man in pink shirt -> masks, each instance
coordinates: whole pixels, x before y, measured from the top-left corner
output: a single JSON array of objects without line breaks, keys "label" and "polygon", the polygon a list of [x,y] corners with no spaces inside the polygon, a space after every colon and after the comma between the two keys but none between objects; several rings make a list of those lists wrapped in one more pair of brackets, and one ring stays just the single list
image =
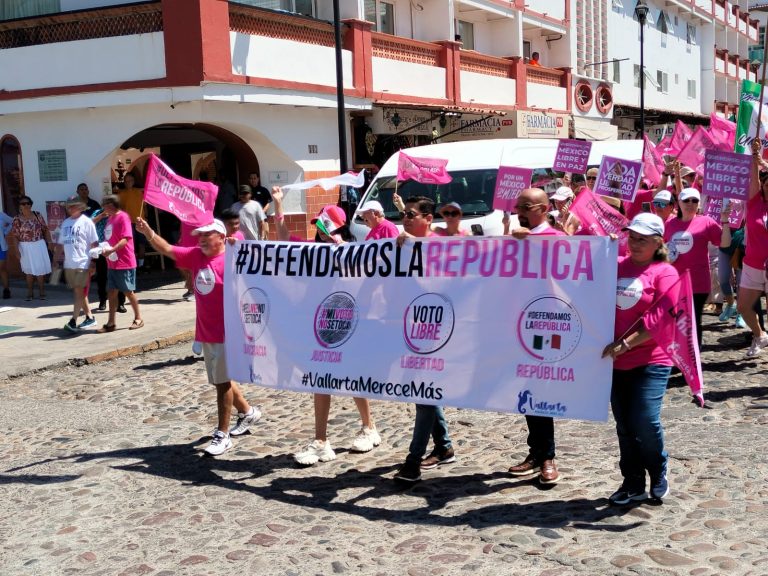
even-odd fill
[{"label": "man in pink shirt", "polygon": [[[229,378],[226,360],[224,322],[224,297],[223,280],[225,264],[225,246],[226,228],[220,220],[214,220],[211,224],[194,229],[191,234],[198,238],[198,245],[193,247],[173,246],[153,231],[143,219],[137,218],[136,229],[146,236],[151,246],[159,253],[176,261],[177,265],[190,270],[192,275],[195,292],[196,318],[195,341],[202,343],[203,353],[208,379],[217,389],[218,425],[211,442],[204,452],[211,456],[218,456],[233,446],[230,437],[244,434],[252,424],[260,419],[261,413],[258,407],[252,407],[245,399],[238,385]],[[229,424],[233,405],[239,411],[236,425],[230,429]]]},{"label": "man in pink shirt", "polygon": [[128,329],[132,330],[142,328],[144,324],[140,311],[138,299],[135,294],[137,260],[134,251],[134,242],[130,216],[124,211],[120,209],[120,197],[113,195],[107,195],[102,200],[102,207],[108,218],[104,233],[105,240],[109,243],[110,248],[103,250],[102,255],[106,258],[108,270],[107,285],[109,305],[108,321],[97,331],[101,333],[112,332],[116,329],[115,319],[118,306],[118,292],[123,292],[129,302],[134,313],[134,321]]},{"label": "man in pink shirt", "polygon": [[377,201],[366,201],[355,213],[361,216],[370,230],[365,239],[366,241],[387,238],[396,238],[400,233],[396,225],[386,219],[382,205]]},{"label": "man in pink shirt", "polygon": [[[525,416],[529,431],[527,442],[530,452],[523,462],[509,468],[509,472],[514,476],[526,476],[539,472],[538,480],[541,484],[550,485],[558,482],[559,476],[555,461],[554,419],[550,417],[536,416]],[[547,195],[543,190],[536,188],[530,188],[522,191],[517,200],[516,209],[521,227],[511,231],[510,235],[522,241],[532,235],[567,235],[563,232],[549,225],[547,215],[549,203]]]}]

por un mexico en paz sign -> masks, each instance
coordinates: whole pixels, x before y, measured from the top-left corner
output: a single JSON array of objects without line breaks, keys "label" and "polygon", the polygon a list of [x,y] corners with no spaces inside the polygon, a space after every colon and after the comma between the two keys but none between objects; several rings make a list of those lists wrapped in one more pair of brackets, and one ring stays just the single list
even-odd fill
[{"label": "por un mexico en paz sign", "polygon": [[506,166],[499,166],[494,193],[493,208],[510,212],[515,212],[516,201],[522,191],[530,186],[533,170],[530,169]]}]

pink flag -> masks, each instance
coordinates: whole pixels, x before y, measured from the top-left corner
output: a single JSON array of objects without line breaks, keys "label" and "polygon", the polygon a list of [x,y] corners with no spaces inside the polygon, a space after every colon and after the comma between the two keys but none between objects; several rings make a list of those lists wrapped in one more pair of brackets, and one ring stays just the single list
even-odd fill
[{"label": "pink flag", "polygon": [[664,169],[664,163],[657,152],[656,147],[650,139],[644,134],[643,165],[643,171],[644,177],[649,179],[653,184],[654,189],[661,179],[661,173]]},{"label": "pink flag", "polygon": [[398,161],[397,181],[403,181],[411,179],[423,184],[445,184],[451,182],[452,178],[446,169],[448,159],[424,158],[410,157],[400,150]]},{"label": "pink flag", "polygon": [[587,188],[583,188],[570,208],[571,212],[577,216],[581,222],[581,228],[577,231],[577,235],[584,235],[607,236],[613,233],[619,237],[619,256],[627,253],[628,245],[627,234],[623,229],[629,222],[622,214],[606,203],[597,195]]},{"label": "pink flag", "polygon": [[669,143],[665,150],[661,150],[663,154],[667,154],[675,156],[679,154],[683,149],[692,136],[693,133],[690,128],[681,121],[679,119],[676,123],[675,128]]},{"label": "pink flag", "polygon": [[707,149],[718,150],[720,149],[716,142],[711,138],[706,128],[699,126],[679,153],[677,158],[683,164],[689,167],[702,176],[704,172],[704,167],[705,153]]},{"label": "pink flag", "polygon": [[679,293],[677,303],[667,310],[659,310],[665,300],[661,299],[645,312],[644,319],[649,318],[645,325],[655,340],[665,351],[684,376],[693,395],[701,407],[704,407],[702,370],[698,345],[690,275],[690,271],[686,270],[669,290],[673,290],[679,286]]},{"label": "pink flag", "polygon": [[195,227],[203,226],[211,223],[214,219],[213,209],[218,191],[218,187],[214,183],[190,180],[177,175],[153,153],[149,160],[144,195],[144,199],[147,203],[164,211],[172,213],[183,222]]},{"label": "pink flag", "polygon": [[722,146],[724,151],[734,151],[736,132],[736,124],[719,116],[713,112],[710,117],[710,134],[715,141]]}]

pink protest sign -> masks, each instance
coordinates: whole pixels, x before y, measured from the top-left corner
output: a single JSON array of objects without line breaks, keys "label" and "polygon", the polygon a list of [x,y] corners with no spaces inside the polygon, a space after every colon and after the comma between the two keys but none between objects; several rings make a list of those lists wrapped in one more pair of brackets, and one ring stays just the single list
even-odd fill
[{"label": "pink protest sign", "polygon": [[702,192],[709,197],[724,198],[732,198],[746,201],[748,198],[751,167],[752,159],[750,155],[716,150],[706,150],[704,165],[704,180]]},{"label": "pink protest sign", "polygon": [[533,170],[529,169],[505,166],[500,166],[498,171],[494,194],[493,208],[511,212],[515,211],[516,200],[522,191],[530,186]]},{"label": "pink protest sign", "polygon": [[604,156],[601,163],[593,192],[600,195],[618,198],[624,201],[633,201],[639,184],[641,172],[641,162],[637,162],[608,156]]},{"label": "pink protest sign", "polygon": [[589,155],[591,150],[592,142],[577,140],[563,139],[558,142],[558,146],[553,166],[553,170],[557,171],[583,174],[587,171]]},{"label": "pink protest sign", "polygon": [[[728,203],[731,209],[729,217],[729,228],[739,228],[743,221],[745,209],[745,203],[739,200],[730,200]],[[719,222],[724,202],[724,198],[709,197],[705,205],[704,214]]]},{"label": "pink protest sign", "polygon": [[207,225],[213,221],[213,209],[218,191],[218,187],[213,183],[190,180],[177,175],[154,154],[150,156],[145,186],[144,197],[145,202],[162,210],[172,213],[183,222],[196,227]]}]

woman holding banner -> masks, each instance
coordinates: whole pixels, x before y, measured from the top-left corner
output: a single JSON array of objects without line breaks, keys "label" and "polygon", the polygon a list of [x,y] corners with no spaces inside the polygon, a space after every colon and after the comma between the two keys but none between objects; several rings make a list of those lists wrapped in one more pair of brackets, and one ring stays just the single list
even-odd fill
[{"label": "woman holding banner", "polygon": [[[313,394],[314,408],[315,432],[314,440],[302,451],[293,455],[297,463],[304,466],[310,466],[318,462],[326,462],[336,459],[336,454],[327,438],[327,428],[331,404],[331,396],[326,394]],[[315,242],[338,244],[355,240],[348,227],[344,210],[334,205],[327,205],[310,222],[316,226]],[[381,443],[381,438],[377,430],[371,413],[369,401],[365,398],[353,398],[362,421],[362,426],[353,443],[352,452],[368,452]],[[282,204],[284,193],[280,187],[276,186],[271,189],[274,206],[274,219],[277,229],[277,238],[281,241],[303,241],[303,239],[291,235],[286,223]]]},{"label": "woman holding banner", "polygon": [[627,226],[630,255],[619,258],[618,269],[615,340],[603,350],[602,358],[610,356],[614,361],[611,405],[616,425],[620,454],[619,466],[623,477],[622,486],[608,498],[612,505],[622,505],[646,499],[646,474],[650,476],[650,497],[660,502],[668,493],[667,466],[668,457],[664,443],[664,433],[660,418],[662,404],[673,362],[648,330],[658,325],[667,311],[677,304],[680,287],[678,271],[668,263],[668,252],[663,240],[664,224],[658,216],[648,213],[640,213]]}]

